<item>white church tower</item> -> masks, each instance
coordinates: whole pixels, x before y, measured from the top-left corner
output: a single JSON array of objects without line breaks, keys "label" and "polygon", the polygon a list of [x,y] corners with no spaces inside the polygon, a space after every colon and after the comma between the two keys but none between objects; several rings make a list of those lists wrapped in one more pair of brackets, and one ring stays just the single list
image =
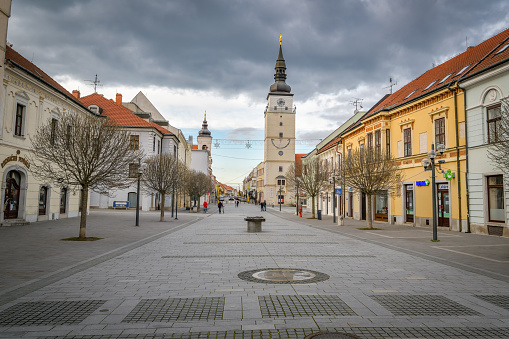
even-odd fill
[{"label": "white church tower", "polygon": [[286,84],[286,64],[283,57],[282,46],[282,37],[280,34],[280,45],[278,58],[276,62],[274,75],[275,83],[270,86],[270,91],[267,96],[267,106],[265,112],[264,162],[264,189],[262,201],[264,200],[269,204],[277,205],[280,198],[283,204],[288,204],[293,201],[293,187],[286,186],[286,180],[285,175],[290,166],[295,163],[295,109],[293,103],[293,95],[290,86]]}]

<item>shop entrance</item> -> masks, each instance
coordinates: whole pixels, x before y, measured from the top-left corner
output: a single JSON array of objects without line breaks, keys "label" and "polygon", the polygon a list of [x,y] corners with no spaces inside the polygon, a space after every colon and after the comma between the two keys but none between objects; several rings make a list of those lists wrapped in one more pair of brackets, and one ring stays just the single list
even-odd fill
[{"label": "shop entrance", "polygon": [[353,196],[352,192],[349,192],[348,195],[348,216],[351,217],[353,216]]},{"label": "shop entrance", "polygon": [[4,201],[4,219],[14,219],[18,218],[20,192],[21,174],[16,171],[11,171],[7,174]]},{"label": "shop entrance", "polygon": [[382,221],[388,221],[388,196],[387,192],[380,192],[382,193],[376,195],[375,198],[375,220]]},{"label": "shop entrance", "polygon": [[405,222],[414,222],[414,210],[413,191],[413,185],[405,185]]},{"label": "shop entrance", "polygon": [[443,227],[450,227],[450,204],[449,193],[447,184],[438,184],[437,191],[438,215],[437,225]]}]

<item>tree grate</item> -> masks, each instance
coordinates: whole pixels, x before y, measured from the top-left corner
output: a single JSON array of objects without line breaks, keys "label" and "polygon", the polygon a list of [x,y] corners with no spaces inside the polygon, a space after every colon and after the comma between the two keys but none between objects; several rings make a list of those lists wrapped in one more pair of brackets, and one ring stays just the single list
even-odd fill
[{"label": "tree grate", "polygon": [[479,313],[443,296],[433,295],[375,295],[370,297],[387,309],[393,314],[397,316],[461,316],[480,315]]},{"label": "tree grate", "polygon": [[509,310],[509,295],[476,295],[474,296],[478,298],[502,308]]},{"label": "tree grate", "polygon": [[182,298],[160,299],[143,299],[137,305],[121,322],[128,323],[155,322],[166,322],[196,320],[220,320],[223,318],[224,306],[224,297],[204,297],[200,298]]},{"label": "tree grate", "polygon": [[259,301],[262,317],[295,317],[318,316],[356,316],[357,314],[345,303],[338,296],[328,295],[306,295],[302,296],[290,295],[279,295],[275,296],[259,296]]},{"label": "tree grate", "polygon": [[54,325],[67,325],[78,324],[100,307],[106,302],[102,300],[88,300],[84,301],[56,301],[34,302],[25,302],[16,304],[0,313],[0,326],[31,326]]}]

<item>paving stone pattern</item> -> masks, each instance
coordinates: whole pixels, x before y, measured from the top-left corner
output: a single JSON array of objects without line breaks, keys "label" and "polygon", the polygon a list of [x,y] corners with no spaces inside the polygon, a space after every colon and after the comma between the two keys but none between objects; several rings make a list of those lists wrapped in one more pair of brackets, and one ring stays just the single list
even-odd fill
[{"label": "paving stone pattern", "polygon": [[[267,211],[263,232],[247,235],[245,217],[259,214],[255,207],[246,204],[226,214],[208,215],[175,231],[139,244],[106,259],[94,259],[92,264],[79,267],[67,275],[59,271],[58,278],[45,283],[45,277],[40,278],[40,284],[24,293],[20,293],[0,304],[0,338],[106,339],[135,338],[157,339],[166,338],[246,338],[304,339],[306,335],[324,331],[349,333],[364,338],[509,338],[509,310],[507,306],[509,283],[478,272],[473,272],[432,260],[428,257],[365,241],[343,232],[344,228],[339,226],[329,231],[286,220]],[[248,277],[267,268],[306,271],[323,276],[323,280],[274,283],[270,281],[256,282]],[[413,238],[396,241],[422,241]],[[243,280],[239,273],[250,279]],[[82,247],[90,244],[74,244]],[[11,295],[7,291],[1,297]]]},{"label": "paving stone pattern", "polygon": [[444,316],[479,315],[479,313],[447,298],[443,296],[433,295],[377,295],[371,297],[390,311],[393,315],[412,316]]},{"label": "paving stone pattern", "polygon": [[57,301],[35,302],[27,302],[19,303],[1,312],[0,313],[0,326],[29,326],[52,325],[66,325],[77,324],[81,322],[98,308],[106,302],[102,300],[88,300],[84,301]]},{"label": "paving stone pattern", "polygon": [[509,311],[509,295],[476,295],[476,297],[493,304],[497,306],[505,309]]},{"label": "paving stone pattern", "polygon": [[389,327],[359,327],[355,328],[347,327],[329,327],[321,330],[309,328],[305,328],[281,330],[265,330],[202,332],[180,333],[150,334],[99,335],[89,336],[84,335],[68,336],[49,336],[39,337],[39,339],[251,339],[255,338],[266,339],[302,339],[314,333],[327,331],[352,334],[364,339],[397,338],[437,338],[442,339],[457,338],[455,339],[466,338],[476,339],[483,338],[509,338],[509,329],[497,328],[492,329],[488,328],[473,328],[451,327],[434,328],[426,327],[405,327],[401,328]]},{"label": "paving stone pattern", "polygon": [[288,295],[284,295],[282,296],[260,296],[259,301],[262,317],[292,317],[315,316],[356,316],[357,314],[345,303],[337,296],[306,295],[302,296]]},{"label": "paving stone pattern", "polygon": [[178,321],[201,320],[211,320],[222,319],[224,308],[224,298],[211,297],[209,298],[183,298],[161,299],[145,299],[139,302],[132,312],[131,311],[123,321],[128,323],[149,322],[163,322]]}]

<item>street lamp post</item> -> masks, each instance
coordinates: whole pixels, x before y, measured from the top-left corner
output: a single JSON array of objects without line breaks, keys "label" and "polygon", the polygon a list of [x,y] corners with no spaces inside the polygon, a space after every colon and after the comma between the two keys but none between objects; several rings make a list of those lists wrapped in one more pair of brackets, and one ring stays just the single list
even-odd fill
[{"label": "street lamp post", "polygon": [[[431,149],[428,153],[428,158],[423,159],[421,162],[426,171],[431,169],[432,183],[432,202],[433,224],[433,237],[432,241],[438,241],[437,236],[437,211],[436,194],[435,171],[436,166],[435,163],[435,158],[442,155],[445,150],[445,146],[442,144],[437,144],[437,152],[435,152],[434,145],[432,142]],[[440,169],[441,164],[445,163],[445,160],[438,160],[438,165]]]},{"label": "street lamp post", "polygon": [[332,178],[332,193],[333,201],[332,205],[333,213],[333,223],[336,223],[336,202],[335,185],[335,173],[333,173]]},{"label": "street lamp post", "polygon": [[140,181],[142,173],[141,166],[141,159],[139,159],[138,167],[137,172],[137,190],[136,209],[136,219],[135,226],[139,226],[139,216],[140,196]]}]

